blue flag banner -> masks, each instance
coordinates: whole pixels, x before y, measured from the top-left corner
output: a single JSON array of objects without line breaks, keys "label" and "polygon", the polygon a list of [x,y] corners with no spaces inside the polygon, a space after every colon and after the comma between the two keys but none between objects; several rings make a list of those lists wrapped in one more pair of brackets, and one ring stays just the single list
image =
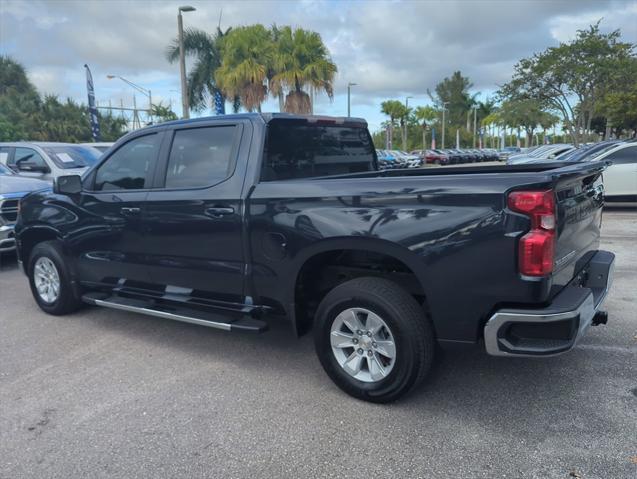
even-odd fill
[{"label": "blue flag banner", "polygon": [[94,141],[100,141],[100,130],[98,117],[95,99],[94,86],[91,72],[87,64],[83,65],[86,69],[86,75],[88,98],[88,106],[90,119],[90,123],[92,135]]},{"label": "blue flag banner", "polygon": [[215,113],[217,115],[224,115],[225,113],[225,100],[221,92],[217,91],[216,91],[214,95],[214,99]]}]

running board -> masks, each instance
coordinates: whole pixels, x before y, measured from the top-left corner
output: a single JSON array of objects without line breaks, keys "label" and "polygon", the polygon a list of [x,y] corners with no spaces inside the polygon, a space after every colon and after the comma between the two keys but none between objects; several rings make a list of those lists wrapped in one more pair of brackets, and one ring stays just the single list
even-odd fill
[{"label": "running board", "polygon": [[88,304],[125,311],[132,312],[204,326],[229,331],[238,331],[260,333],[267,330],[267,322],[248,317],[234,317],[230,314],[225,315],[173,306],[166,304],[119,296],[110,296],[104,293],[87,293],[82,296],[82,301]]}]

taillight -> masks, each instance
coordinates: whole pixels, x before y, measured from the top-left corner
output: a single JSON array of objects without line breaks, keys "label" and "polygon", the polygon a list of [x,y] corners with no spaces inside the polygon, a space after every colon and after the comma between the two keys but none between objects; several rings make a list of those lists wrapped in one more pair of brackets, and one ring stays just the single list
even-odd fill
[{"label": "taillight", "polygon": [[556,226],[554,191],[550,190],[545,191],[516,191],[509,194],[508,199],[508,207],[513,211],[527,215],[531,221],[531,230],[520,239],[519,246],[519,267],[521,275],[534,276],[544,276],[550,274],[553,270],[555,246]]}]

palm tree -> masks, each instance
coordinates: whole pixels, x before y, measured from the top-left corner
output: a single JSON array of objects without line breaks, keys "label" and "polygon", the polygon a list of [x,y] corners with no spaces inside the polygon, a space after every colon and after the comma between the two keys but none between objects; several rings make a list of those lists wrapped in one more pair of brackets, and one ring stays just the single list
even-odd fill
[{"label": "palm tree", "polygon": [[[232,28],[223,31],[218,26],[214,35],[198,29],[191,28],[184,31],[184,53],[196,57],[194,65],[188,75],[187,84],[190,109],[200,112],[204,110],[210,105],[215,95],[222,95],[222,101],[226,100],[215,81],[215,72],[221,65],[222,60],[221,51],[221,44]],[[178,39],[173,39],[166,51],[166,57],[171,64],[179,60],[179,44]]]},{"label": "palm tree", "polygon": [[165,105],[161,102],[152,105],[151,113],[154,118],[156,118],[158,123],[174,120],[178,119],[177,115],[171,109],[170,105]]},{"label": "palm tree", "polygon": [[[270,89],[270,93],[277,97],[280,112],[285,112],[284,103],[285,99],[284,97],[284,93],[281,88],[274,87],[274,93],[272,90],[273,85],[272,82],[273,77],[278,73],[272,63],[268,72],[268,84]],[[271,38],[276,50],[280,38],[282,30],[274,23],[270,30]]]},{"label": "palm tree", "polygon": [[234,28],[221,42],[222,61],[214,76],[217,85],[226,96],[239,98],[242,104],[248,111],[261,110],[261,106],[267,95],[266,80],[272,63],[273,49],[270,33],[262,24]]},{"label": "palm tree", "polygon": [[415,118],[421,123],[422,133],[422,149],[425,150],[426,148],[426,129],[427,125],[437,119],[438,115],[438,111],[434,108],[430,106],[419,106],[415,108],[414,114]]},{"label": "palm tree", "polygon": [[310,88],[310,92],[323,91],[333,100],[333,84],[337,68],[330,58],[329,52],[318,33],[298,28],[293,30],[288,25],[280,29],[273,29],[276,40],[273,65],[275,73],[271,79],[270,90],[272,94],[278,95],[287,90],[287,95],[285,99],[284,110],[291,113],[308,114],[313,111],[312,100],[306,89]]},{"label": "palm tree", "polygon": [[[410,110],[401,102],[397,100],[388,100],[381,103],[381,112],[390,117],[390,122],[393,138],[393,129],[396,123],[396,120],[400,120],[401,128],[404,123],[405,119],[408,115]],[[400,131],[403,131],[403,143],[405,143],[404,133],[404,129],[402,127]]]},{"label": "palm tree", "polygon": [[494,109],[493,111],[484,117],[481,121],[481,125],[489,128],[490,132],[489,136],[491,141],[491,148],[499,146],[494,143],[495,138],[496,134],[496,128],[499,128],[500,122],[500,116],[498,110]]}]

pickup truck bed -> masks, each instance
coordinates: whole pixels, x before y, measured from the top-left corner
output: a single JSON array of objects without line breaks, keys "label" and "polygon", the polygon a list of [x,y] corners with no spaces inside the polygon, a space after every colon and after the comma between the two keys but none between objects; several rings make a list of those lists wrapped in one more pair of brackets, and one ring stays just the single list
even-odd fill
[{"label": "pickup truck bed", "polygon": [[[62,177],[51,192],[34,194],[24,199],[16,230],[19,255],[30,278],[35,299],[44,310],[56,315],[76,308],[80,301],[230,330],[263,331],[271,318],[280,317],[290,322],[299,335],[313,328],[319,358],[327,373],[345,392],[378,403],[398,398],[423,378],[432,362],[434,342],[444,346],[482,344],[494,355],[545,356],[570,350],[589,325],[606,320],[599,310],[612,274],[613,254],[598,251],[603,201],[602,164],[453,167],[379,171],[372,142],[363,120],[270,114],[229,116],[167,123],[127,135],[84,178]],[[56,275],[66,296],[58,292],[53,302],[44,301],[42,291]],[[127,170],[143,164],[148,169],[136,179]],[[206,179],[210,170],[220,177]],[[43,263],[49,268],[37,277]]]}]

